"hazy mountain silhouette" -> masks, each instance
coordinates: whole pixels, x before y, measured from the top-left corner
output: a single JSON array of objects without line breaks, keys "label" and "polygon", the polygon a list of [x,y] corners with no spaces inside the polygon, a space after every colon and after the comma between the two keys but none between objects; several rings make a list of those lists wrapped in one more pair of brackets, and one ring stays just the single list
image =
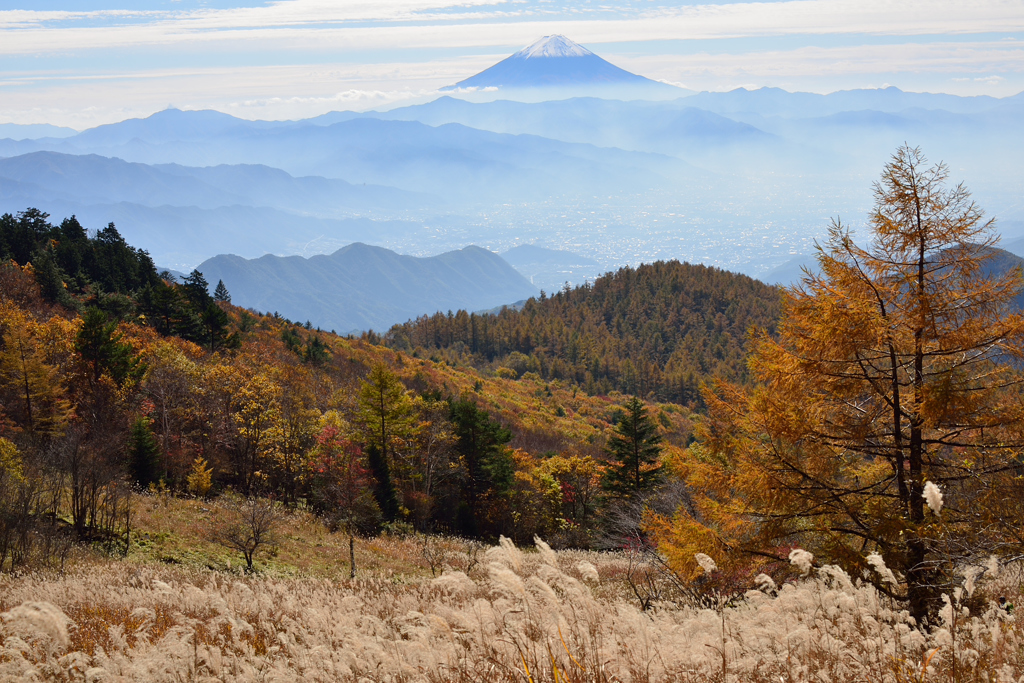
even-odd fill
[{"label": "hazy mountain silhouette", "polygon": [[310,258],[266,256],[250,261],[233,255],[219,255],[197,266],[211,284],[223,280],[231,294],[233,304],[268,312],[276,311],[287,318],[344,333],[356,330],[387,330],[391,325],[438,311],[487,309],[533,296],[539,291],[495,253],[473,246],[432,257],[423,258],[401,255],[386,249],[356,242],[329,255],[318,255]]},{"label": "hazy mountain silhouette", "polygon": [[188,167],[174,164],[154,166],[91,154],[77,155],[41,151],[0,160],[0,177],[51,191],[55,196],[80,198],[90,203],[113,202],[128,202],[151,206],[171,205],[210,208],[235,205],[264,206],[324,215],[371,210],[387,206],[391,209],[437,205],[436,198],[383,186],[353,185],[344,181],[315,177],[293,177],[281,170],[259,165],[223,165],[202,168]]},{"label": "hazy mountain silhouette", "polygon": [[90,153],[153,165],[169,163],[196,166],[259,164],[281,169],[294,176],[320,176],[352,182],[393,186],[464,203],[513,198],[534,199],[560,194],[619,191],[634,192],[701,175],[681,161],[659,154],[644,154],[529,136],[505,135],[454,124],[433,127],[416,121],[390,121],[365,116],[326,126],[305,123],[249,122],[213,112],[187,112],[164,111],[142,120],[136,119],[89,130],[67,140],[0,141],[0,155],[22,154],[41,149],[81,155]]},{"label": "hazy mountain silhouette", "polygon": [[938,109],[956,113],[975,113],[988,110],[1000,105],[1006,100],[985,96],[961,96],[938,93],[922,93],[906,92],[894,86],[878,89],[859,89],[833,92],[825,95],[805,92],[789,92],[779,88],[766,87],[750,90],[743,87],[726,92],[702,92],[689,97],[688,105],[722,114],[755,113],[761,116],[779,116],[789,118],[810,118],[850,111],[871,110],[893,113],[911,108]]},{"label": "hazy mountain silhouette", "polygon": [[659,98],[678,97],[689,92],[671,85],[655,81],[619,68],[562,35],[550,35],[542,38],[482,72],[460,81],[448,90],[469,89],[480,90],[496,88],[506,93],[520,91],[543,90],[557,90],[560,96],[585,90],[592,94],[617,95]]},{"label": "hazy mountain silhouette", "polygon": [[530,134],[568,142],[585,143],[628,150],[684,155],[693,152],[737,145],[773,145],[775,137],[747,124],[734,121],[721,115],[688,106],[689,97],[667,102],[632,101],[626,102],[589,97],[534,103],[505,100],[477,103],[446,96],[426,104],[409,106],[374,115],[382,119],[418,121],[434,126],[457,123],[478,129],[511,134]]},{"label": "hazy mountain silhouette", "polygon": [[75,135],[79,132],[71,128],[56,126],[48,124],[26,124],[0,123],[0,139],[24,140],[28,139],[53,138],[62,138]]},{"label": "hazy mountain silhouette", "polygon": [[[169,266],[187,267],[218,252],[244,255],[328,252],[356,240],[413,250],[453,248],[473,241],[509,244],[523,239],[570,244],[597,237],[648,243],[629,258],[685,257],[761,273],[799,249],[834,216],[855,220],[871,209],[870,183],[896,147],[905,143],[921,147],[931,160],[949,162],[952,180],[963,180],[1001,225],[1020,218],[1021,156],[1024,152],[1024,96],[997,98],[904,92],[894,88],[845,91],[822,95],[767,88],[700,94],[663,101],[571,98],[572,91],[551,85],[542,103],[502,100],[476,104],[451,97],[386,112],[335,112],[304,121],[247,121],[216,112],[166,110],[151,116],[98,127],[67,138],[0,140],[0,162],[0,211],[18,211],[33,205],[56,216],[76,213],[93,228],[115,221],[124,234]],[[524,60],[548,64],[597,56],[547,41]],[[750,260],[739,264],[732,240],[753,228],[764,231],[774,247],[764,252],[736,242]],[[529,273],[545,290],[569,278],[561,266]]]},{"label": "hazy mountain silhouette", "polygon": [[568,251],[551,249],[528,244],[518,246],[501,253],[502,258],[528,279],[534,285],[548,292],[556,291],[562,288],[566,282],[575,285],[581,284],[585,281],[594,279],[606,271],[596,260]]}]

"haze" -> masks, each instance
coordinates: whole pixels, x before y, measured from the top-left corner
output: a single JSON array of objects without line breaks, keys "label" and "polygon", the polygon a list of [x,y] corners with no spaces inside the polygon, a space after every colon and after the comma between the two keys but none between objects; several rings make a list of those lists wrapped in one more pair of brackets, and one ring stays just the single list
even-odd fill
[{"label": "haze", "polygon": [[[501,253],[526,243],[574,253],[542,272],[519,270],[540,288],[576,283],[620,265],[672,258],[715,265],[779,282],[790,279],[835,216],[857,228],[871,205],[871,183],[896,146],[906,141],[950,166],[952,180],[965,182],[1010,242],[1024,236],[1021,171],[1024,10],[1018,2],[839,3],[820,0],[700,4],[406,0],[385,3],[290,0],[282,2],[150,1],[126,9],[108,3],[67,1],[5,7],[0,18],[0,210],[12,213],[34,205],[57,218],[76,213],[91,230],[113,221],[132,244],[149,250],[160,265],[185,271],[218,254],[312,256],[359,241],[422,257],[475,245]],[[545,36],[563,35],[619,68],[649,79],[645,91],[611,91],[582,76],[529,88],[456,86]]]}]

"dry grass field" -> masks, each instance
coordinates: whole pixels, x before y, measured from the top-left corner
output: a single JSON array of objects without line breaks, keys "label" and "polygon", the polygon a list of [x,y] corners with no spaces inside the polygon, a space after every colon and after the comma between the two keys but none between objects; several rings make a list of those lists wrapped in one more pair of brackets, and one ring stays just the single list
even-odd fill
[{"label": "dry grass field", "polygon": [[994,567],[968,578],[934,626],[919,630],[886,596],[830,566],[811,568],[804,576],[796,565],[779,586],[761,576],[747,591],[723,596],[709,589],[703,604],[666,593],[643,611],[628,579],[642,591],[651,569],[625,554],[553,551],[542,542],[523,550],[508,541],[486,549],[459,540],[388,536],[357,542],[357,579],[348,580],[347,538],[327,531],[314,519],[293,513],[283,521],[274,550],[257,560],[258,574],[244,575],[238,558],[206,538],[226,510],[218,503],[151,496],[138,505],[138,536],[127,559],[78,556],[64,573],[0,576],[0,681],[282,681],[595,683],[675,681],[879,681],[1024,681],[1024,634],[1013,615],[995,605],[997,596],[1019,597],[1019,573]]}]

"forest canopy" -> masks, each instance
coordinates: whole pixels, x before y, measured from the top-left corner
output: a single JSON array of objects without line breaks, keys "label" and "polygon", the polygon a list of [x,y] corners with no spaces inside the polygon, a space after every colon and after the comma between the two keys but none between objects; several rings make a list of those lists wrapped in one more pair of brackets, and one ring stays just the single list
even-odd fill
[{"label": "forest canopy", "polygon": [[439,313],[392,327],[383,340],[391,348],[494,370],[503,369],[512,378],[532,372],[545,379],[559,379],[575,383],[591,395],[616,391],[685,404],[700,403],[700,383],[714,377],[746,383],[747,332],[752,326],[772,330],[781,311],[778,289],[748,277],[706,266],[669,261],[624,268],[578,287],[527,301],[519,310],[509,307],[496,314]]}]

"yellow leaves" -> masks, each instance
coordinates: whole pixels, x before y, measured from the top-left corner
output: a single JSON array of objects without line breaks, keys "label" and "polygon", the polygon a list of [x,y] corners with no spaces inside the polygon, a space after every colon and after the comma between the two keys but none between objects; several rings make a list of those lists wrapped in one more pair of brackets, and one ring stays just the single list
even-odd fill
[{"label": "yellow leaves", "polygon": [[711,557],[720,568],[728,566],[728,555],[721,538],[712,528],[695,520],[682,510],[673,518],[650,514],[645,517],[644,529],[658,544],[658,548],[665,556],[671,567],[681,576],[690,581],[694,580],[704,573],[695,560],[696,553],[702,553]]},{"label": "yellow leaves", "polygon": [[592,479],[596,482],[604,470],[603,466],[590,456],[569,455],[567,456],[559,454],[543,460],[538,464],[538,469],[552,476],[560,478],[565,477],[571,477],[583,479]]},{"label": "yellow leaves", "polygon": [[401,440],[407,436],[411,426],[410,413],[413,405],[409,395],[397,374],[390,369],[384,362],[379,361],[373,365],[367,378],[361,383],[358,398],[358,425],[365,443],[374,444],[386,455],[390,446],[401,446]]},{"label": "yellow leaves", "polygon": [[187,486],[190,493],[198,498],[203,498],[208,494],[212,487],[212,468],[209,468],[206,460],[199,456],[197,456],[194,461],[190,472],[187,478]]},{"label": "yellow leaves", "polygon": [[280,415],[280,388],[266,373],[258,372],[237,386],[232,397],[233,419],[240,435],[252,442],[259,448],[267,448],[264,438],[267,433],[275,424]]},{"label": "yellow leaves", "polygon": [[346,436],[350,433],[350,425],[339,410],[332,409],[323,413],[318,420],[317,431],[321,432],[328,427],[334,427],[339,435]]},{"label": "yellow leaves", "polygon": [[22,460],[17,448],[10,440],[0,437],[0,483],[4,483],[4,480],[15,484],[19,484],[24,481],[23,466]]},{"label": "yellow leaves", "polygon": [[62,362],[70,355],[62,352],[62,336],[63,322],[56,319],[43,324],[9,303],[1,302],[0,308],[0,394],[5,395],[8,412],[27,432],[44,435],[55,435],[60,433],[73,414],[72,404],[67,400],[66,373],[70,370],[69,363],[62,370],[49,361]]},{"label": "yellow leaves", "polygon": [[175,339],[161,339],[152,344],[147,350],[147,362],[150,374],[162,370],[175,373],[193,380],[199,377],[201,370],[195,354],[198,349],[194,344]]}]

